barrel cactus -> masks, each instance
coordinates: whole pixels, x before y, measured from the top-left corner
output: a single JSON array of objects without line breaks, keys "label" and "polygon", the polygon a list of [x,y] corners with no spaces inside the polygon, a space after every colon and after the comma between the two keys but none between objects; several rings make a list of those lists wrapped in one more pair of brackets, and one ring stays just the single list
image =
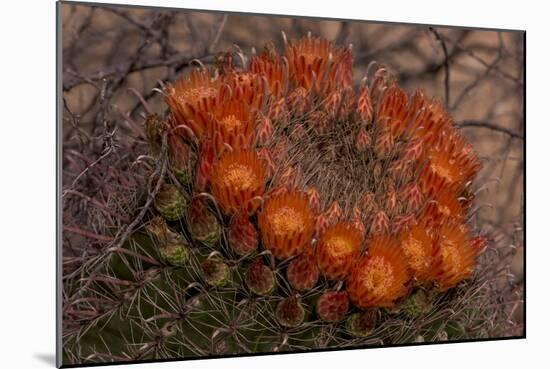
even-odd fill
[{"label": "barrel cactus", "polygon": [[215,66],[196,68],[163,88],[167,112],[147,118],[144,128],[155,163],[136,223],[120,232],[112,246],[87,258],[78,272],[64,277],[64,333],[63,342],[65,363],[113,362],[337,348],[483,338],[496,334],[482,317],[490,302],[484,294],[483,268],[477,263],[488,240],[471,225],[470,219],[480,161],[441,103],[419,92],[406,93],[386,68],[372,63],[359,85],[353,83],[352,50],[310,35],[298,40],[284,40],[284,49],[279,54],[271,45],[259,54],[221,53]]}]

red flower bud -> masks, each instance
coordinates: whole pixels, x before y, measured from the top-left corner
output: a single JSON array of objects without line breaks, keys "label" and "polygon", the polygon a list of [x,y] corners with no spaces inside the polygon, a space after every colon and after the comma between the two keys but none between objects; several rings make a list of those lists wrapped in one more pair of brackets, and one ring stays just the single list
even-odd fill
[{"label": "red flower bud", "polygon": [[342,320],[347,312],[349,307],[349,301],[347,292],[327,291],[320,296],[317,302],[316,307],[317,313],[321,319],[326,322],[332,323],[336,323]]},{"label": "red flower bud", "polygon": [[371,230],[370,230],[373,235],[377,235],[381,234],[386,233],[389,231],[389,219],[385,212],[383,210],[379,210],[375,215],[371,225]]},{"label": "red flower bud", "polygon": [[359,97],[358,102],[357,110],[361,119],[365,123],[369,123],[372,121],[373,113],[373,109],[367,86],[364,86]]},{"label": "red flower bud", "polygon": [[371,145],[371,139],[369,135],[365,129],[361,128],[356,136],[355,147],[358,152],[365,152]]},{"label": "red flower bud", "polygon": [[240,256],[248,255],[256,251],[258,244],[258,233],[256,229],[249,219],[248,214],[244,212],[241,212],[232,217],[228,234],[228,241],[230,246],[235,253]]}]

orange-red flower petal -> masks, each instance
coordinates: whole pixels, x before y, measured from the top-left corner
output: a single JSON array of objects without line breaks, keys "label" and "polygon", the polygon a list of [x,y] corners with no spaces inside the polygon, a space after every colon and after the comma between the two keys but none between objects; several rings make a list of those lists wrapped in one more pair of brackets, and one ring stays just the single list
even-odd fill
[{"label": "orange-red flower petal", "polygon": [[477,254],[477,250],[472,243],[467,226],[455,220],[449,219],[443,223],[437,232],[438,237],[434,245],[433,260],[433,275],[441,292],[453,287],[463,280],[471,277],[475,268],[475,258]]},{"label": "orange-red flower petal", "polygon": [[212,171],[211,182],[212,193],[217,200],[220,207],[225,214],[233,214],[240,210],[245,209],[250,212],[255,211],[259,203],[255,198],[262,196],[265,189],[266,175],[263,163],[254,150],[235,150],[233,151],[226,151],[214,166]]},{"label": "orange-red flower petal", "polygon": [[363,240],[363,236],[360,230],[350,223],[344,222],[340,222],[330,227],[322,234],[316,247],[316,255],[319,268],[326,277],[331,280],[343,279],[348,275],[353,265],[360,253]]},{"label": "orange-red flower petal", "polygon": [[347,289],[350,299],[354,305],[362,309],[373,307],[390,307],[394,305],[395,301],[405,296],[408,292],[408,284],[411,276],[406,257],[401,248],[397,239],[386,234],[385,236],[378,236],[370,240],[367,252],[367,254],[361,257],[349,276],[347,280]]},{"label": "orange-red flower petal", "polygon": [[262,236],[264,247],[272,252],[275,257],[279,259],[284,259],[301,254],[304,248],[310,245],[313,235],[314,215],[312,210],[309,205],[307,196],[303,193],[293,190],[279,193],[269,197],[265,202],[262,210],[259,215],[258,220]]}]

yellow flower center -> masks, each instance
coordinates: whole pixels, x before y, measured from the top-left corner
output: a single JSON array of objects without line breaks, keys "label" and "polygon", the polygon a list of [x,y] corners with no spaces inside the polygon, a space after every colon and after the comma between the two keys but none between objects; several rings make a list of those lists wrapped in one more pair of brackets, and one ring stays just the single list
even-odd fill
[{"label": "yellow flower center", "polygon": [[190,88],[184,91],[183,94],[183,98],[184,100],[193,101],[198,101],[203,98],[213,97],[216,96],[217,92],[216,88],[210,87],[197,87],[193,88]]},{"label": "yellow flower center", "polygon": [[304,220],[301,214],[294,209],[286,206],[275,210],[273,213],[269,215],[269,221],[271,224],[274,234],[278,236],[282,236],[289,235],[302,230],[305,226]]},{"label": "yellow flower center", "polygon": [[361,279],[364,286],[373,296],[383,296],[392,285],[394,280],[393,269],[390,264],[380,257],[375,257],[370,260],[367,266],[363,271],[363,275]]},{"label": "yellow flower center", "polygon": [[441,252],[443,264],[447,267],[445,269],[450,271],[454,274],[457,274],[461,269],[461,258],[459,252],[457,248],[453,242],[449,240],[446,240],[441,243]]},{"label": "yellow flower center", "polygon": [[424,249],[423,245],[421,241],[417,239],[411,234],[404,240],[402,244],[403,250],[412,268],[417,271],[425,269],[429,266],[429,261]]},{"label": "yellow flower center", "polygon": [[332,237],[326,241],[327,247],[330,255],[336,258],[344,257],[348,255],[354,251],[353,245],[348,238],[338,235]]},{"label": "yellow flower center", "polygon": [[240,164],[232,164],[225,170],[224,177],[224,182],[227,187],[232,187],[237,189],[243,191],[247,190],[253,187],[257,180],[256,176],[251,168],[247,166]]}]

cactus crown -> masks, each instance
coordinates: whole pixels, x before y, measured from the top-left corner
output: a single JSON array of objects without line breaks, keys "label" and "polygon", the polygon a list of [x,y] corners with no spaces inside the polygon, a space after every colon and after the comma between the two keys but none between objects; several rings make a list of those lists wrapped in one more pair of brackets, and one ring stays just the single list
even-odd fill
[{"label": "cactus crown", "polygon": [[[351,49],[309,35],[297,41],[285,41],[284,53],[278,54],[271,45],[260,54],[244,58],[244,65],[236,66],[230,53],[223,53],[216,69],[198,68],[164,88],[168,112],[165,117],[149,117],[146,126],[152,152],[167,169],[160,178],[142,226],[123,244],[87,261],[80,276],[67,277],[66,332],[64,339],[65,357],[70,362],[119,361],[294,350],[415,342],[419,336],[426,340],[438,340],[443,332],[455,339],[484,337],[489,329],[474,318],[484,291],[475,274],[477,250],[467,216],[474,198],[468,194],[481,164],[472,148],[456,128],[442,105],[419,91],[408,94],[400,88],[385,67],[371,68],[360,86],[353,86]],[[431,319],[418,319],[423,314]]]}]

